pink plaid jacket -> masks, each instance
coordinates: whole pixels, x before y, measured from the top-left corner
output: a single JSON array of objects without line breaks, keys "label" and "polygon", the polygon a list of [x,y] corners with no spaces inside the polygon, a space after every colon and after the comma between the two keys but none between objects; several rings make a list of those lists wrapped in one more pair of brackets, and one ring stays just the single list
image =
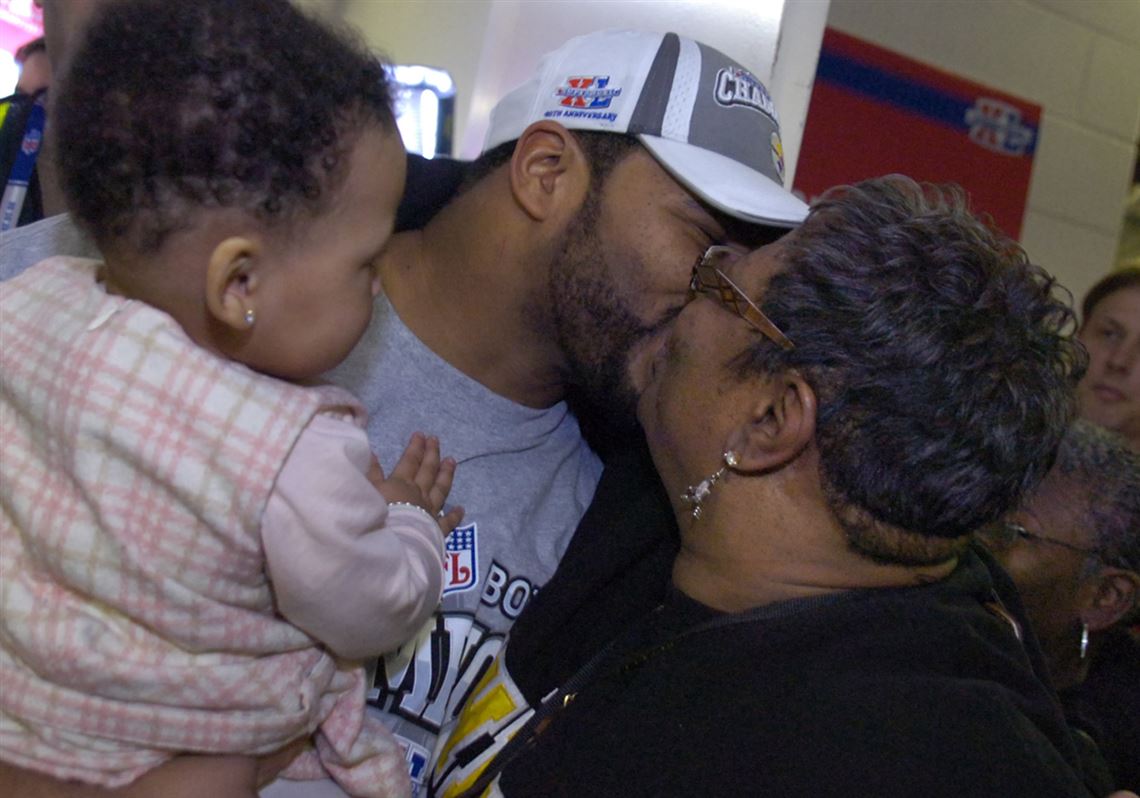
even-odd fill
[{"label": "pink plaid jacket", "polygon": [[54,775],[109,786],[121,786],[179,752],[262,754],[316,730],[311,750],[285,774],[306,779],[331,775],[353,795],[405,795],[409,789],[403,755],[388,730],[365,717],[363,671],[336,661],[308,636],[276,615],[260,541],[260,517],[277,474],[300,432],[318,410],[336,407],[360,414],[354,399],[338,389],[294,387],[214,356],[193,344],[169,316],[143,303],[106,295],[94,281],[95,261],[53,257],[0,287],[0,759]]}]

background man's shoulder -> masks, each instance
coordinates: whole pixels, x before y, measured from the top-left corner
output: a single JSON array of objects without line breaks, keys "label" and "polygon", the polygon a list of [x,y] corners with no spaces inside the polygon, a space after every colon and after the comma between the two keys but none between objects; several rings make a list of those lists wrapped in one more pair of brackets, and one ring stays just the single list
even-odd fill
[{"label": "background man's shoulder", "polygon": [[18,227],[0,234],[0,281],[9,279],[37,262],[52,256],[98,257],[98,250],[90,240],[79,230],[68,214],[60,214],[23,227]]}]

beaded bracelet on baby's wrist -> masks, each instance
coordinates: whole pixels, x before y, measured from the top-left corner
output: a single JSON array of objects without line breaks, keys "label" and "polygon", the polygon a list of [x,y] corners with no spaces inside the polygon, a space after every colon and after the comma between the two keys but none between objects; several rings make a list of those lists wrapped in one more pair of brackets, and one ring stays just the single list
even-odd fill
[{"label": "beaded bracelet on baby's wrist", "polygon": [[394,508],[401,507],[415,510],[431,519],[434,523],[438,523],[439,518],[443,515],[442,510],[439,517],[433,516],[431,513],[424,508],[414,503],[402,501],[393,501],[388,503],[389,508]]}]

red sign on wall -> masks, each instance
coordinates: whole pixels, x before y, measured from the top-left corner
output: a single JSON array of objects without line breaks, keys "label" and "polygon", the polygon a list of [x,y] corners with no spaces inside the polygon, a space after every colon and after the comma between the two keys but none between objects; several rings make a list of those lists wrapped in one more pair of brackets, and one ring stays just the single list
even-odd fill
[{"label": "red sign on wall", "polygon": [[998,226],[1015,239],[1020,235],[1042,108],[1010,95],[950,74],[829,28],[825,32],[793,188],[810,200],[832,186],[898,171],[923,181],[959,183],[969,192],[973,210],[990,214]]}]

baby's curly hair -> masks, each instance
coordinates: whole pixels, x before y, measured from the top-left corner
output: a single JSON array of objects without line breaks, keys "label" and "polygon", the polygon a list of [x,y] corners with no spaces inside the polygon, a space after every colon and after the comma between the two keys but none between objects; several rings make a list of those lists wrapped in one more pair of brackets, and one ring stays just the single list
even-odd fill
[{"label": "baby's curly hair", "polygon": [[790,353],[761,340],[737,363],[746,373],[798,369],[820,396],[816,432],[825,491],[855,550],[884,562],[935,563],[955,553],[970,531],[1008,511],[1044,475],[1075,412],[1075,385],[1085,368],[1086,354],[1075,338],[1075,314],[1053,278],[1029,260],[1017,244],[969,212],[964,192],[958,187],[923,184],[895,175],[831,190],[815,203],[805,225],[786,241],[783,270],[771,279],[761,307],[796,345]]},{"label": "baby's curly hair", "polygon": [[383,63],[355,41],[306,16],[286,0],[122,0],[103,9],[86,34],[59,92],[53,114],[62,183],[72,213],[102,249],[124,245],[141,254],[154,253],[172,232],[191,226],[198,208],[244,209],[272,227],[302,212],[315,213],[343,181],[348,151],[367,125],[395,130],[391,92]]}]

